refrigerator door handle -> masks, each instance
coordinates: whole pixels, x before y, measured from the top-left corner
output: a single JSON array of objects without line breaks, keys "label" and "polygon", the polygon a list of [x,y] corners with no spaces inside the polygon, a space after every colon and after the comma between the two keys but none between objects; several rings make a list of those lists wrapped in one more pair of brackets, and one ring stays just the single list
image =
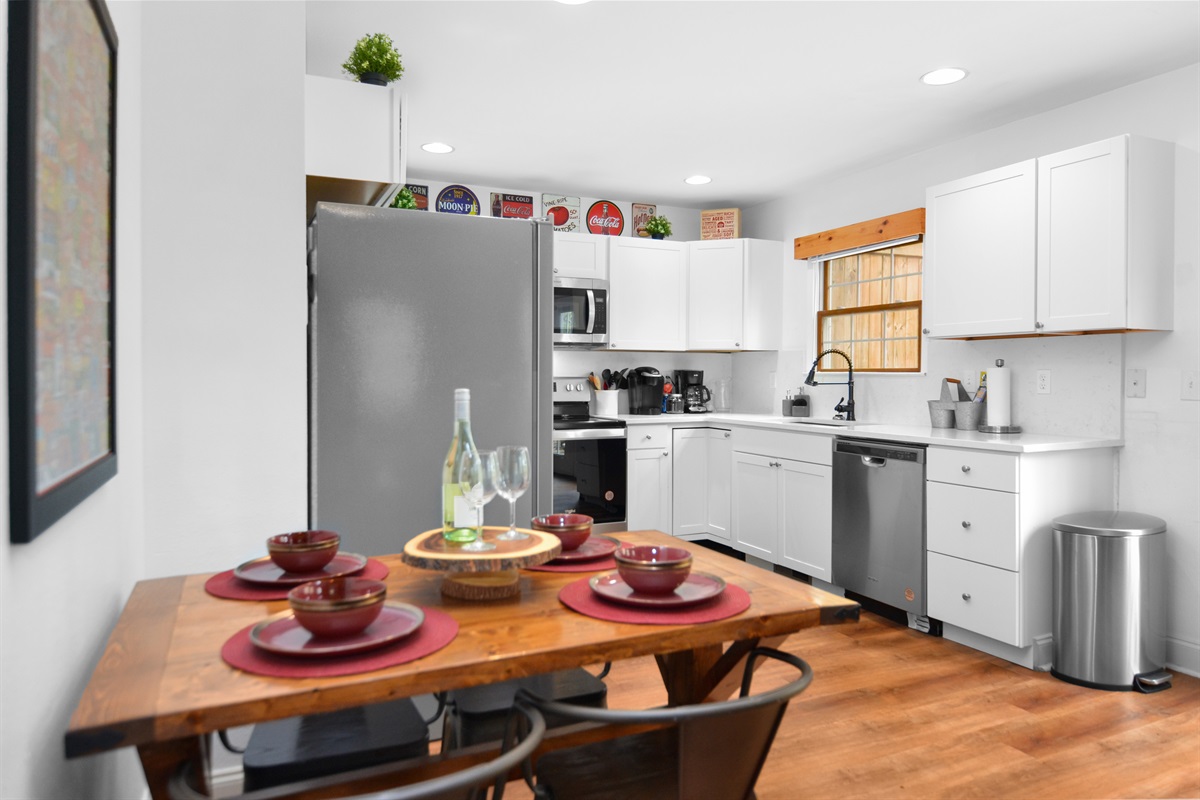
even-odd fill
[{"label": "refrigerator door handle", "polygon": [[586,292],[588,300],[588,321],[586,331],[587,334],[592,334],[595,323],[596,315],[595,293],[594,289],[587,289]]}]

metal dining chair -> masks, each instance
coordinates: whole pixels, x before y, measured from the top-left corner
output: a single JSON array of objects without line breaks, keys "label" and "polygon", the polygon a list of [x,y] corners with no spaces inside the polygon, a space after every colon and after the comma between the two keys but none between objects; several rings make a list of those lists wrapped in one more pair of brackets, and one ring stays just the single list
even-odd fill
[{"label": "metal dining chair", "polygon": [[[599,730],[590,742],[542,754],[526,766],[526,779],[538,800],[641,800],[693,800],[697,798],[754,798],[753,790],[789,701],[807,688],[813,677],[811,666],[795,655],[769,648],[755,648],[747,657],[739,697],[727,701],[643,710],[619,710],[582,707],[546,699],[524,691],[517,693],[517,707],[528,702],[545,715],[573,721],[629,728],[631,733]],[[792,666],[799,675],[780,687],[758,694],[750,695],[756,661],[765,657]]]},{"label": "metal dining chair", "polygon": [[[527,706],[515,709],[494,758],[447,774],[413,783],[405,783],[415,767],[427,765],[437,757],[424,758],[374,766],[250,791],[234,796],[225,796],[221,800],[295,800],[312,797],[338,797],[353,800],[480,800],[486,797],[488,788],[492,789],[492,800],[501,800],[509,774],[521,764],[527,763],[535,749],[541,744],[546,730],[544,719],[536,709]],[[214,800],[211,796],[194,789],[190,780],[191,768],[185,765],[169,781],[168,796],[173,800]],[[365,792],[355,788],[362,786],[388,786],[384,789],[373,788]],[[523,717],[523,725],[514,724]]]}]

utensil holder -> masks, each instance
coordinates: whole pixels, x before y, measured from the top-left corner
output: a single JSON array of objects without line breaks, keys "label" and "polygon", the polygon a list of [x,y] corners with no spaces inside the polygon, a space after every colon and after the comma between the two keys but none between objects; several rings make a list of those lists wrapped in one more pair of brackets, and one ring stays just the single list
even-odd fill
[{"label": "utensil holder", "polygon": [[943,400],[928,400],[931,423],[931,427],[936,428],[951,428],[955,427],[955,402]]},{"label": "utensil holder", "polygon": [[593,415],[603,417],[618,417],[618,397],[620,393],[620,389],[609,389],[607,390],[598,390],[594,391]]},{"label": "utensil holder", "polygon": [[978,429],[981,422],[983,408],[983,404],[970,401],[959,401],[954,404],[954,428],[961,430],[974,431]]}]

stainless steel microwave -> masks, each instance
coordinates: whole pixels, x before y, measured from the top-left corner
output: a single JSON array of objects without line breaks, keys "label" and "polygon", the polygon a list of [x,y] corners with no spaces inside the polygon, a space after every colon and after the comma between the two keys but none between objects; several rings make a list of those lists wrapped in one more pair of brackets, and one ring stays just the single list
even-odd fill
[{"label": "stainless steel microwave", "polygon": [[555,278],[554,283],[553,342],[556,347],[572,347],[582,349],[604,348],[608,343],[608,304],[609,294],[607,281],[571,278]]}]

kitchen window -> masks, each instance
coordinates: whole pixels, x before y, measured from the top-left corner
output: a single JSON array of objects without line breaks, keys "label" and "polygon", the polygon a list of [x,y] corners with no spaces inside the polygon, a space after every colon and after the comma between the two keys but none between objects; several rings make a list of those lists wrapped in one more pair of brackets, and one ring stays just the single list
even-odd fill
[{"label": "kitchen window", "polygon": [[[822,310],[817,315],[818,352],[834,347],[850,354],[856,371],[887,372],[917,372],[921,371],[922,242],[914,242],[844,255],[824,262]],[[822,371],[845,371],[845,361],[834,356],[826,356],[817,368]]]}]

